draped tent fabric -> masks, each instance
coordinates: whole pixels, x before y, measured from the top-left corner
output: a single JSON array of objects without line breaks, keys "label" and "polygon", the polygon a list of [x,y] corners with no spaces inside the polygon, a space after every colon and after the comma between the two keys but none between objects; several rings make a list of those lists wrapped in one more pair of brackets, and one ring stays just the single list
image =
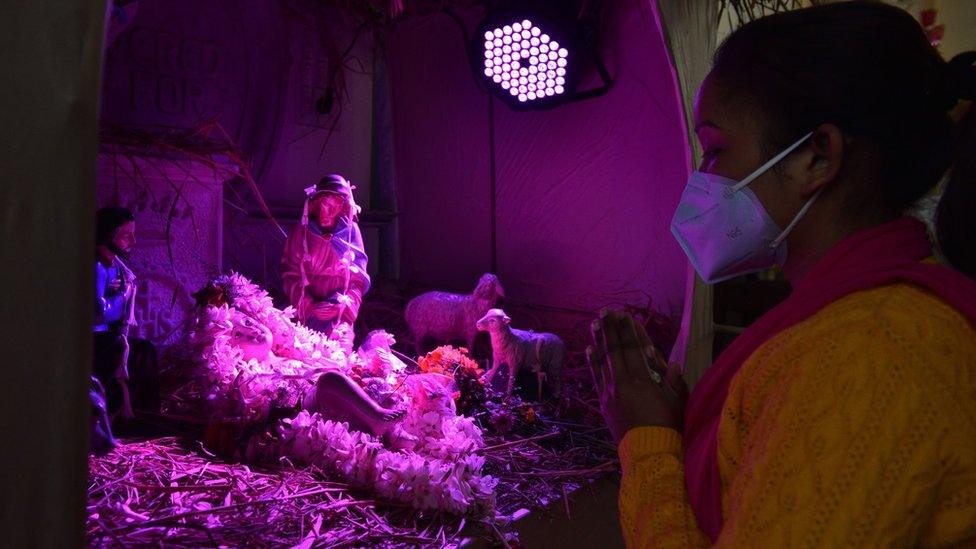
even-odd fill
[{"label": "draped tent fabric", "polygon": [[[697,90],[710,69],[712,52],[715,48],[718,28],[718,2],[710,1],[689,2],[685,0],[649,0],[652,6],[670,55],[675,84],[679,89],[684,125],[686,173],[690,174],[700,159],[701,151],[694,133],[693,108]],[[679,333],[669,361],[683,365],[683,376],[691,388],[711,363],[713,331],[712,287],[701,280],[690,265],[686,263],[686,280],[682,319]]]},{"label": "draped tent fabric", "polygon": [[[581,318],[603,306],[624,304],[646,305],[649,297],[656,309],[676,316],[682,307],[686,259],[667,229],[687,173],[680,111],[665,49],[650,8],[639,3],[614,3],[607,14],[601,51],[616,81],[607,95],[538,112],[515,112],[476,88],[459,28],[445,15],[399,24],[391,49],[402,248],[402,277],[419,284],[466,292],[491,264],[490,158],[493,153],[496,169],[496,247],[498,271],[508,302],[584,312]],[[468,29],[474,28],[481,13],[463,13]],[[494,127],[494,150],[488,146],[489,123]],[[541,321],[556,325],[560,321],[549,316]]]},{"label": "draped tent fabric", "polygon": [[676,109],[664,47],[655,34],[652,13],[630,14],[611,12],[604,47],[608,61],[616,67],[614,88],[605,97],[569,104],[542,113],[522,113],[503,108],[495,109],[499,263],[503,275],[512,273],[518,286],[505,288],[539,304],[593,310],[612,303],[643,303],[645,291],[666,312],[679,311],[684,257],[667,229],[684,179],[680,159],[682,151],[680,116]]}]

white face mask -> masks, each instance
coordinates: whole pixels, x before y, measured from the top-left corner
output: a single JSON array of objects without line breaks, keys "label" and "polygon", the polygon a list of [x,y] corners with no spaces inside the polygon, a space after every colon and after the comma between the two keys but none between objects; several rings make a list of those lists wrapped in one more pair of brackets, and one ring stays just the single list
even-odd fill
[{"label": "white face mask", "polygon": [[819,196],[821,189],[809,199],[785,229],[781,230],[769,215],[759,199],[747,186],[792,152],[811,136],[811,131],[739,182],[722,176],[696,171],[691,174],[672,221],[672,232],[701,278],[707,283],[715,283],[785,263],[787,253],[785,239]]}]

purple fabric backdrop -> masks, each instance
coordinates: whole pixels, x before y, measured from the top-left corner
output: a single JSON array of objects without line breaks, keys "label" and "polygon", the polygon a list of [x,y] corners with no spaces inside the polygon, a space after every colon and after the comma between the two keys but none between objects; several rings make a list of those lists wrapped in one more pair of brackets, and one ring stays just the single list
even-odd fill
[{"label": "purple fabric backdrop", "polygon": [[469,285],[473,288],[480,274],[490,268],[489,222],[489,171],[487,121],[487,99],[475,86],[466,61],[464,44],[459,30],[448,17],[440,15],[406,22],[400,25],[391,40],[390,55],[401,240],[401,278],[422,283],[460,289]]},{"label": "purple fabric backdrop", "polygon": [[[496,100],[494,112],[497,172],[497,238],[498,272],[510,300],[589,311],[611,303],[646,304],[648,294],[659,308],[678,316],[684,293],[686,260],[669,232],[669,223],[687,174],[680,116],[666,51],[652,14],[635,3],[619,3],[605,27],[615,29],[605,35],[604,56],[616,81],[613,89],[602,97],[541,112],[514,112]],[[448,17],[439,15],[400,24],[392,42],[393,93],[402,238],[402,275],[417,284],[464,290],[490,265],[488,99],[476,87],[464,54],[460,31]],[[470,14],[468,28],[473,29],[478,14]]]}]

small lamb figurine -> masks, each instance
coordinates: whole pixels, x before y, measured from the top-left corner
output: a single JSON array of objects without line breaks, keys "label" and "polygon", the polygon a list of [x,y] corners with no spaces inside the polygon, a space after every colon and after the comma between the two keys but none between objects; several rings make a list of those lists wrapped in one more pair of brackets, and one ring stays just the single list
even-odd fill
[{"label": "small lamb figurine", "polygon": [[464,339],[469,350],[473,348],[477,331],[475,324],[490,308],[494,307],[498,299],[505,296],[497,276],[486,272],[480,279],[472,294],[464,295],[441,292],[429,292],[418,296],[411,300],[406,307],[405,316],[414,340],[415,352],[420,353],[422,344],[425,338],[430,337],[445,342],[455,339]]},{"label": "small lamb figurine", "polygon": [[485,376],[486,383],[490,384],[501,368],[507,368],[507,381],[506,394],[511,394],[517,372],[527,365],[539,377],[539,392],[538,399],[541,400],[541,391],[543,378],[547,380],[553,395],[558,398],[561,392],[562,381],[561,376],[563,366],[567,358],[567,352],[563,341],[556,335],[549,333],[538,333],[514,329],[510,327],[511,320],[502,309],[491,309],[475,324],[478,330],[487,331],[490,335],[493,352],[492,366]]}]

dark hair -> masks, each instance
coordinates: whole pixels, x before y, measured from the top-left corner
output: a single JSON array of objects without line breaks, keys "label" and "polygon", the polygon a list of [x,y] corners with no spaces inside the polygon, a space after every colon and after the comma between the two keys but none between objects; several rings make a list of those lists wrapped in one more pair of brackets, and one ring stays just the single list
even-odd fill
[{"label": "dark hair", "polygon": [[[741,99],[762,112],[765,146],[771,151],[781,149],[820,124],[832,123],[853,139],[868,142],[881,154],[882,167],[879,208],[886,218],[900,215],[937,184],[952,165],[951,179],[939,207],[937,231],[944,255],[955,267],[971,276],[976,276],[976,224],[974,218],[976,175],[976,142],[971,133],[965,139],[948,114],[960,99],[976,99],[976,73],[972,66],[976,53],[961,54],[948,64],[932,46],[917,21],[904,10],[877,2],[851,1],[817,6],[763,17],[740,27],[725,40],[714,56],[711,77],[732,101]],[[970,114],[964,126],[973,126],[976,115]]]},{"label": "dark hair", "polygon": [[116,206],[107,206],[98,210],[96,214],[96,244],[107,244],[111,239],[113,232],[124,223],[136,220],[130,209]]}]

